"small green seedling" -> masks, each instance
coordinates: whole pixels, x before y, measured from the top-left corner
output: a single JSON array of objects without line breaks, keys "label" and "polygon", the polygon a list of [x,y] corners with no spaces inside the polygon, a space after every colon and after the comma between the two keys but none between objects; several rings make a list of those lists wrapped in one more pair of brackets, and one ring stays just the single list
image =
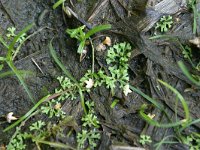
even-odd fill
[{"label": "small green seedling", "polygon": [[[120,88],[122,88],[124,92],[125,96],[127,96],[127,94],[131,92],[129,88],[129,84],[128,84],[129,79],[128,72],[128,61],[131,55],[131,46],[129,43],[123,42],[125,43],[120,43],[116,44],[108,50],[107,57],[106,61],[109,66],[108,71],[109,69],[110,75],[106,75],[104,71],[100,69],[97,73],[91,73],[93,72],[89,70],[80,81],[82,82],[82,85],[84,85],[84,82],[90,79],[90,78],[94,80],[94,87],[100,86],[104,83],[106,84],[106,88],[112,89],[111,90],[112,95],[114,95],[114,90],[118,81],[120,84]],[[127,84],[124,86],[124,83],[128,83]]]},{"label": "small green seedling", "polygon": [[86,140],[88,143],[90,148],[93,149],[97,146],[96,141],[100,139],[100,133],[98,133],[95,129],[93,130],[88,131],[86,130],[82,130],[82,132],[80,133],[78,133],[77,137],[78,149],[82,149],[85,148]]},{"label": "small green seedling", "polygon": [[61,76],[56,79],[59,81],[61,87],[60,88],[56,88],[55,91],[55,93],[59,93],[63,92],[63,94],[61,94],[57,100],[60,101],[62,101],[68,99],[68,98],[72,100],[76,99],[77,87],[74,83],[72,83],[70,79],[67,77],[66,77]]},{"label": "small green seedling", "polygon": [[182,52],[182,53],[184,57],[184,58],[189,59],[193,58],[192,57],[192,51],[190,47],[186,45]]},{"label": "small green seedling", "polygon": [[90,102],[88,101],[85,103],[88,109],[88,113],[87,114],[83,116],[81,120],[83,121],[82,127],[84,128],[81,133],[78,133],[77,137],[78,149],[83,148],[85,148],[85,144],[88,142],[89,147],[92,149],[96,147],[97,145],[96,143],[101,136],[100,137],[100,133],[98,133],[97,128],[99,128],[99,124],[100,124],[96,115],[95,116],[94,106],[94,102]]},{"label": "small green seedling", "polygon": [[15,150],[13,149],[20,150],[25,150],[26,148],[26,144],[24,142],[24,138],[25,140],[24,136],[25,135],[20,133],[15,137],[17,138],[15,138],[11,141],[10,142],[8,146],[7,144],[7,150]]},{"label": "small green seedling", "polygon": [[53,9],[55,9],[60,5],[64,5],[64,2],[67,0],[59,0],[53,5]]},{"label": "small green seedling", "polygon": [[111,27],[112,26],[108,24],[106,25],[101,25],[93,27],[93,28],[86,33],[83,30],[85,29],[85,25],[82,26],[74,29],[68,29],[67,28],[66,33],[70,35],[71,38],[76,38],[79,42],[79,44],[77,52],[80,54],[82,54],[86,43],[86,39],[87,40],[94,34],[101,31],[110,29]]},{"label": "small green seedling", "polygon": [[147,135],[140,135],[140,141],[139,141],[143,146],[148,143],[152,143],[151,137]]},{"label": "small green seedling", "polygon": [[[7,38],[9,39],[13,38],[17,36],[16,32],[16,28],[14,27],[9,27],[7,30],[9,33],[6,34]],[[26,37],[25,38],[26,34],[27,33],[23,33],[17,40],[16,42],[23,43]]]},{"label": "small green seedling", "polygon": [[35,142],[40,139],[44,139],[45,135],[45,130],[41,129],[45,126],[45,122],[44,122],[40,120],[34,123],[29,127],[30,133],[24,132],[25,133],[21,133],[20,129],[18,127],[17,129],[15,138],[12,138],[7,146],[7,150],[15,150],[13,149],[20,150],[25,150],[27,145],[25,144],[25,140],[30,139],[30,138]]},{"label": "small green seedling", "polygon": [[200,134],[196,133],[194,133],[192,134],[187,136],[183,142],[184,144],[188,145],[190,150],[199,150],[200,148]]},{"label": "small green seedling", "polygon": [[163,32],[167,32],[169,28],[171,28],[173,23],[172,16],[168,15],[170,16],[163,16],[160,20],[160,21],[156,23],[156,28],[155,26],[156,29],[160,28],[160,31]]},{"label": "small green seedling", "polygon": [[94,107],[93,109],[94,105],[94,102],[90,102],[88,101],[85,103],[88,108],[89,109],[87,114],[86,115],[81,118],[83,119],[81,119],[83,122],[82,126],[86,127],[89,126],[87,127],[92,127],[99,128],[99,121],[96,119],[98,119],[96,115],[95,114]]},{"label": "small green seedling", "polygon": [[57,101],[53,99],[52,100],[47,102],[47,105],[43,106],[41,106],[41,112],[48,115],[50,119],[51,118],[55,116],[60,118],[64,118],[66,114],[65,113],[60,107],[61,107],[61,104]]}]

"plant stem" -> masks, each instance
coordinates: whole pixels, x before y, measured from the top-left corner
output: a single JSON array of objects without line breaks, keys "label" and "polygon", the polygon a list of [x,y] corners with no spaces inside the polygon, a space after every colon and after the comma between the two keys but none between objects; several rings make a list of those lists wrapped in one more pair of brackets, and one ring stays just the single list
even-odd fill
[{"label": "plant stem", "polygon": [[78,87],[81,100],[81,104],[83,108],[85,113],[87,114],[87,111],[85,105],[84,96],[82,92],[82,90],[78,82],[65,67],[60,61],[57,56],[55,51],[52,45],[52,42],[53,38],[50,42],[49,46],[50,52],[54,60],[61,69],[66,75],[69,79],[73,81],[76,85]]},{"label": "plant stem", "polygon": [[91,44],[92,50],[92,75],[94,72],[94,65],[95,61],[94,58],[95,60],[95,56],[94,52],[95,54],[94,50],[94,46],[91,38],[89,38]]},{"label": "plant stem", "polygon": [[27,86],[20,74],[16,67],[14,65],[11,59],[6,61],[8,65],[15,74],[24,88],[27,93],[33,104],[35,104],[35,102],[32,95]]},{"label": "plant stem", "polygon": [[33,106],[35,107],[33,107],[23,116],[18,120],[9,126],[5,129],[2,131],[5,132],[13,128],[19,124],[21,122],[31,115],[40,105],[41,104],[45,101],[49,99],[49,95],[48,95],[44,97]]}]

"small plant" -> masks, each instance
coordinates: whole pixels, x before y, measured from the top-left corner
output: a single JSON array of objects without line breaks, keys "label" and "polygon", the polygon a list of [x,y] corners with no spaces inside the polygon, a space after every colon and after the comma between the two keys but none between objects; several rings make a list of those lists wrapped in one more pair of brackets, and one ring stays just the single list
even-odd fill
[{"label": "small plant", "polygon": [[[130,58],[131,54],[131,47],[129,43],[123,42],[125,43],[120,43],[115,45],[108,50],[107,59],[106,58],[107,63],[109,66],[108,70],[110,71],[110,76],[105,74],[105,72],[104,71],[100,69],[97,73],[92,73],[92,71],[90,70],[85,74],[83,78],[81,78],[81,85],[84,85],[84,82],[90,79],[90,78],[94,80],[94,87],[100,86],[104,83],[106,84],[106,88],[110,88],[113,95],[114,95],[114,90],[118,81],[120,84],[120,88],[122,88],[124,92],[124,93],[127,97],[127,94],[131,92],[129,88],[129,83],[128,85],[129,80],[128,71],[128,59]],[[126,83],[126,85],[123,84]]]},{"label": "small plant", "polygon": [[37,131],[41,131],[41,128],[45,126],[45,122],[44,122],[40,120],[34,123],[29,127],[30,131],[35,131],[33,130]]},{"label": "small plant", "polygon": [[30,139],[32,139],[33,142],[37,142],[35,141],[42,139],[46,136],[47,133],[43,130],[42,129],[45,125],[46,124],[42,121],[40,120],[32,124],[29,128],[30,132],[28,134],[27,132],[21,133],[19,128],[17,128],[16,134],[15,138],[11,139],[11,140],[8,145],[7,148],[8,150],[12,150],[14,149],[19,150],[17,149],[21,150],[25,150],[26,148],[25,140]]},{"label": "small plant", "polygon": [[[16,32],[16,28],[14,27],[9,27],[7,30],[9,33],[6,34],[7,38],[9,39],[13,38],[17,36]],[[23,33],[17,40],[16,42],[22,43],[25,39],[26,33]]]},{"label": "small plant", "polygon": [[100,133],[97,132],[97,128],[99,128],[99,121],[97,120],[97,116],[95,115],[94,108],[94,102],[90,102],[88,101],[87,100],[86,105],[88,109],[88,113],[87,114],[83,116],[81,120],[83,121],[82,127],[84,128],[81,133],[78,133],[77,137],[78,149],[83,148],[85,148],[86,143],[88,142],[90,148],[92,149],[96,147],[97,146],[96,142],[99,138],[100,140]]},{"label": "small plant", "polygon": [[143,146],[148,143],[152,143],[151,137],[147,135],[140,135],[140,140],[139,141]]},{"label": "small plant", "polygon": [[26,140],[26,135],[19,132],[19,129],[17,129],[16,134],[17,134],[15,138],[11,139],[9,143],[6,148],[8,149],[6,150],[15,150],[13,149],[20,150],[25,150],[26,148],[26,144],[24,142],[25,138]]},{"label": "small plant", "polygon": [[111,74],[112,77],[117,79],[121,81],[127,82],[129,81],[128,72],[128,61],[131,55],[131,47],[129,43],[127,43],[123,42],[125,43],[120,43],[115,45],[108,50],[107,58],[106,60],[108,65],[110,65],[108,69],[110,70]]},{"label": "small plant", "polygon": [[192,57],[192,51],[190,47],[186,45],[182,52],[182,53],[184,57],[184,58],[189,59],[193,58]]},{"label": "small plant", "polygon": [[88,141],[89,147],[92,149],[96,147],[97,146],[96,141],[97,140],[101,139],[100,138],[100,134],[95,130],[88,131],[86,130],[82,130],[82,132],[80,133],[78,133],[77,137],[78,149],[82,149],[85,148],[86,141]]},{"label": "small plant", "polygon": [[100,127],[99,126],[99,121],[97,120],[97,116],[93,113],[96,113],[94,111],[94,107],[93,109],[94,105],[94,102],[91,102],[91,103],[88,101],[85,103],[89,110],[87,115],[86,113],[85,117],[84,115],[81,120],[83,121],[82,127],[83,126],[84,127],[89,126],[87,127],[92,127],[92,126],[96,128]]},{"label": "small plant", "polygon": [[71,38],[75,38],[80,42],[78,48],[77,52],[80,54],[82,54],[86,43],[86,39],[87,40],[94,34],[101,31],[110,29],[111,27],[111,25],[101,25],[93,27],[93,28],[86,33],[83,30],[85,29],[85,25],[84,25],[82,26],[81,26],[75,29],[68,29],[67,28],[66,33],[70,35]]},{"label": "small plant", "polygon": [[64,93],[60,95],[62,96],[59,96],[58,101],[62,101],[68,99],[68,98],[72,100],[76,99],[76,96],[75,96],[77,92],[77,86],[73,83],[71,81],[68,77],[65,77],[61,76],[56,79],[59,81],[61,88],[57,88],[55,89],[55,93]]},{"label": "small plant", "polygon": [[25,42],[24,36],[27,31],[30,30],[33,25],[32,23],[31,25],[30,25],[26,27],[16,35],[14,33],[16,29],[14,28],[10,28],[8,29],[10,33],[11,34],[7,35],[7,36],[11,37],[14,36],[10,44],[7,44],[7,41],[4,41],[3,37],[0,34],[0,43],[4,46],[4,50],[6,50],[7,51],[6,56],[2,56],[1,55],[0,60],[2,64],[0,64],[0,69],[2,70],[5,62],[8,66],[9,66],[13,73],[14,74],[15,74],[24,88],[32,102],[34,103],[34,100],[32,95],[23,79],[21,75],[19,70],[15,67],[13,60],[13,56],[12,56],[15,51],[19,51],[17,49],[21,48],[20,47],[20,46],[16,48],[15,47],[17,43],[17,41],[24,42]]},{"label": "small plant", "polygon": [[173,23],[172,16],[168,15],[170,16],[163,16],[160,20],[160,21],[156,23],[156,28],[155,26],[156,29],[160,28],[160,31],[163,32],[167,32],[170,27],[171,29],[171,27]]},{"label": "small plant", "polygon": [[65,112],[63,112],[61,108],[61,104],[55,100],[53,99],[50,101],[48,101],[46,106],[41,106],[41,112],[48,115],[50,119],[51,118],[55,116],[60,118],[64,118],[65,116]]}]

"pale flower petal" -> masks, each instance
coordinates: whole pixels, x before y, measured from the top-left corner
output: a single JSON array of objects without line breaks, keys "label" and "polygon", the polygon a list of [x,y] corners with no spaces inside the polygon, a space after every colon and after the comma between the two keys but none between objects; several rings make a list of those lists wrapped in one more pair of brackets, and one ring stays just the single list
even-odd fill
[{"label": "pale flower petal", "polygon": [[126,84],[123,89],[123,91],[126,97],[129,93],[131,93],[132,92],[129,87],[129,84]]},{"label": "pale flower petal", "polygon": [[13,112],[11,112],[7,114],[6,118],[8,123],[11,123],[11,121],[19,119],[17,118],[14,116],[13,117]]},{"label": "pale flower petal", "polygon": [[148,117],[150,117],[152,120],[155,116],[155,114],[150,114],[149,112]]},{"label": "pale flower petal", "polygon": [[89,80],[85,81],[86,85],[86,89],[87,88],[89,89],[93,87],[94,83],[93,79],[90,78]]},{"label": "pale flower petal", "polygon": [[106,37],[104,41],[103,42],[104,45],[111,46],[112,43],[110,37]]}]

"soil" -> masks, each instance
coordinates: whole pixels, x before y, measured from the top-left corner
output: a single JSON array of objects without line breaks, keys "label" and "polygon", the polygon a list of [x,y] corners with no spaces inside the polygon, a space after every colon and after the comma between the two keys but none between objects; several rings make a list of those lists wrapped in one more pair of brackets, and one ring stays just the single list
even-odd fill
[{"label": "soil", "polygon": [[[169,116],[175,117],[175,96],[171,91],[162,86],[159,90],[158,86],[157,78],[161,79],[168,83],[177,89],[186,99],[190,109],[190,114],[193,119],[200,119],[200,96],[199,87],[195,86],[182,72],[178,66],[177,61],[182,60],[192,72],[191,65],[183,58],[182,53],[178,45],[174,41],[156,40],[148,40],[153,35],[160,32],[155,29],[155,23],[164,15],[172,15],[174,23],[172,28],[166,34],[174,37],[178,37],[181,43],[190,45],[193,49],[194,62],[198,62],[200,52],[196,45],[192,45],[189,41],[200,34],[200,26],[197,27],[197,35],[193,34],[192,29],[193,17],[191,12],[187,9],[185,0],[134,0],[136,1],[128,0],[123,1],[119,0],[83,0],[80,2],[73,0],[65,2],[79,17],[78,19],[73,16],[70,18],[63,13],[60,7],[54,10],[52,7],[56,0],[43,1],[45,0],[0,0],[0,33],[4,38],[8,27],[14,26],[19,31],[29,24],[34,23],[34,27],[27,33],[29,35],[37,31],[40,31],[25,42],[14,61],[14,65],[19,69],[31,71],[35,75],[26,75],[25,80],[36,102],[49,93],[54,93],[54,89],[59,86],[56,78],[63,74],[50,55],[49,46],[50,40],[54,37],[53,45],[61,61],[78,81],[92,66],[91,46],[88,46],[89,51],[83,61],[79,61],[79,54],[76,53],[78,43],[67,35],[65,31],[68,28],[75,28],[82,25],[82,20],[86,21],[89,28],[101,24],[111,23],[112,27],[111,31],[99,33],[92,37],[95,48],[107,35],[111,38],[113,43],[126,41],[131,43],[133,47],[132,56],[129,62],[129,67],[130,83],[151,97],[157,100],[163,104]],[[141,133],[146,134],[151,136],[154,144],[166,136],[174,133],[173,129],[169,128],[159,128],[149,125],[140,117],[139,112],[141,105],[148,102],[141,96],[133,92],[126,97],[121,90],[117,90],[114,97],[120,100],[114,109],[109,108],[113,99],[110,95],[110,91],[104,87],[94,89],[91,93],[85,96],[95,101],[95,111],[101,123],[102,137],[98,144],[98,149],[111,149],[120,150],[117,146],[142,147],[139,143],[138,140]],[[14,131],[2,132],[10,123],[5,122],[4,116],[8,113],[13,111],[16,116],[22,116],[33,107],[33,104],[15,76],[0,78],[0,116],[2,116],[0,122],[0,145],[6,145],[11,137]],[[79,124],[78,131],[81,128],[80,117],[84,112],[79,101],[66,101],[62,107],[66,114],[74,117]],[[105,57],[107,51],[95,51],[95,71],[99,68],[106,68]],[[186,145],[178,144],[165,145],[162,149],[187,149]],[[165,119],[162,113],[152,107],[148,111],[156,115],[156,119],[162,121]],[[75,139],[63,139],[61,138],[56,140],[64,143],[68,142],[75,146]],[[180,103],[178,106],[178,117],[183,118],[185,114]],[[190,128],[199,132],[200,124],[196,124]],[[3,45],[0,45],[0,55],[4,55]],[[9,71],[8,65],[2,71]],[[153,150],[153,144],[146,147]],[[35,65],[34,61],[39,65],[40,69]],[[194,71],[193,73],[199,74]]]}]

